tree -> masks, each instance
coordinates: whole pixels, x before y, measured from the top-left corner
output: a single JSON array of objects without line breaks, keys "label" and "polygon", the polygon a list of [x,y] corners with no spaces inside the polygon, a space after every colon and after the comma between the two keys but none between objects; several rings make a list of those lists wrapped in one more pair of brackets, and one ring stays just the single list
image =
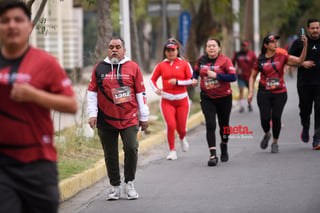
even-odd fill
[{"label": "tree", "polygon": [[[36,25],[40,18],[47,3],[47,0],[42,0],[35,16],[34,15],[34,19],[32,21],[34,25]],[[32,10],[32,6],[35,1],[36,0],[30,0],[26,2],[28,7],[31,12]]]},{"label": "tree", "polygon": [[97,41],[95,50],[95,54],[97,58],[97,59],[101,59],[105,57],[108,44],[107,42],[111,39],[113,30],[112,26],[111,17],[111,7],[110,0],[96,0],[96,5],[98,18]]}]

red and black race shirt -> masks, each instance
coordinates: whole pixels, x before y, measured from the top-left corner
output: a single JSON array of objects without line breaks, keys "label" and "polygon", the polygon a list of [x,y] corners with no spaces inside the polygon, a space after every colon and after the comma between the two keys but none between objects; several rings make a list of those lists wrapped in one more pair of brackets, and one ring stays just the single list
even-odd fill
[{"label": "red and black race shirt", "polygon": [[250,75],[254,64],[257,59],[257,58],[255,54],[252,50],[246,51],[248,52],[240,51],[235,53],[232,59],[232,63],[237,65],[237,69],[236,69],[239,80],[240,79],[247,81],[249,81]]},{"label": "red and black race shirt", "polygon": [[279,93],[286,92],[286,86],[284,80],[284,67],[288,60],[289,56],[288,54],[284,54],[276,53],[275,55],[270,58],[266,58],[264,55],[260,55],[253,68],[261,73],[260,78],[259,85],[259,89],[261,89],[269,91],[273,93]]},{"label": "red and black race shirt", "polygon": [[13,83],[27,83],[39,89],[56,94],[62,94],[68,96],[73,96],[73,91],[71,83],[65,72],[54,57],[42,50],[30,47],[22,57],[13,60],[9,60],[0,55],[0,95],[1,99],[0,104],[0,153],[16,159],[25,163],[38,160],[42,160],[57,161],[56,151],[53,145],[53,138],[54,132],[53,125],[49,109],[40,106],[33,103],[21,103],[13,101],[10,97],[11,88]]},{"label": "red and black race shirt", "polygon": [[[123,129],[134,125],[138,125],[138,104],[136,98],[136,93],[145,92],[143,77],[139,67],[135,62],[128,60],[123,63],[115,64],[111,64],[104,61],[100,62],[95,66],[88,89],[89,91],[98,92],[98,108],[97,127],[100,128]],[[124,99],[123,102],[119,101],[118,103],[113,91],[122,91],[126,90]]]},{"label": "red and black race shirt", "polygon": [[209,59],[207,55],[203,55],[199,57],[195,66],[195,72],[200,74],[201,80],[200,87],[201,85],[201,90],[207,94],[210,98],[218,98],[227,96],[233,93],[229,82],[227,82],[219,80],[215,80],[215,82],[210,85],[214,85],[212,88],[208,87],[207,80],[207,70],[211,70],[217,73],[218,74],[236,74],[235,69],[230,59],[222,54],[218,54],[220,55],[215,59]]}]

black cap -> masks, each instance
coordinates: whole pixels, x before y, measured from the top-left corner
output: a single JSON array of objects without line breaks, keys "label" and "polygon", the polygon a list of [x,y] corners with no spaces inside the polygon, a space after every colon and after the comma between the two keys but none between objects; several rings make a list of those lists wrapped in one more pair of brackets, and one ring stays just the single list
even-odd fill
[{"label": "black cap", "polygon": [[269,42],[271,41],[280,39],[280,36],[278,35],[272,34],[268,34],[264,39],[264,43]]}]

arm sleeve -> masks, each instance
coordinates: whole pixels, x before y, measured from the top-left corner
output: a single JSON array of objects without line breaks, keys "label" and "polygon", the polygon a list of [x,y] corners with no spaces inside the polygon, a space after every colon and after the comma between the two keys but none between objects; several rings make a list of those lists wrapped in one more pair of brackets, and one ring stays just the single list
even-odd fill
[{"label": "arm sleeve", "polygon": [[146,103],[146,93],[144,92],[140,93],[136,93],[136,97],[138,105],[139,115],[140,113],[140,119],[138,120],[143,121],[148,121],[149,111],[148,105]]},{"label": "arm sleeve", "polygon": [[192,84],[192,82],[193,70],[191,66],[187,61],[186,70],[186,80],[177,80],[177,85],[186,86],[188,86]]},{"label": "arm sleeve", "polygon": [[192,79],[198,79],[199,75],[199,69],[198,71],[199,67],[199,59],[195,65],[193,74]]},{"label": "arm sleeve", "polygon": [[149,81],[150,84],[153,91],[155,92],[159,89],[156,83],[159,77],[160,77],[160,73],[159,64],[154,68],[153,73]]},{"label": "arm sleeve", "polygon": [[93,117],[97,117],[98,111],[98,107],[97,92],[89,91],[87,91],[87,108],[88,116],[89,118]]},{"label": "arm sleeve", "polygon": [[236,81],[237,77],[237,75],[235,74],[222,74],[218,73],[217,76],[217,80],[219,80],[227,82],[232,82]]}]

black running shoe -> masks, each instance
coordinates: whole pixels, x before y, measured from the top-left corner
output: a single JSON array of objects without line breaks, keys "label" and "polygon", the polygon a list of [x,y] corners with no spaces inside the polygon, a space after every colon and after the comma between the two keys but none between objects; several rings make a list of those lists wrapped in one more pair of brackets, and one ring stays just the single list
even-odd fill
[{"label": "black running shoe", "polygon": [[227,144],[223,143],[220,144],[221,152],[221,158],[220,156],[221,162],[227,162],[229,158],[227,148]]},{"label": "black running shoe", "polygon": [[301,132],[301,136],[300,134],[301,139],[304,143],[308,143],[310,139],[309,134],[309,129],[307,128],[303,128]]},{"label": "black running shoe", "polygon": [[264,135],[264,136],[260,144],[261,149],[266,149],[268,147],[268,143],[271,137],[271,134],[267,135]]},{"label": "black running shoe", "polygon": [[211,156],[208,162],[208,166],[210,167],[215,166],[218,164],[218,159],[215,155],[215,157],[212,158]]}]

